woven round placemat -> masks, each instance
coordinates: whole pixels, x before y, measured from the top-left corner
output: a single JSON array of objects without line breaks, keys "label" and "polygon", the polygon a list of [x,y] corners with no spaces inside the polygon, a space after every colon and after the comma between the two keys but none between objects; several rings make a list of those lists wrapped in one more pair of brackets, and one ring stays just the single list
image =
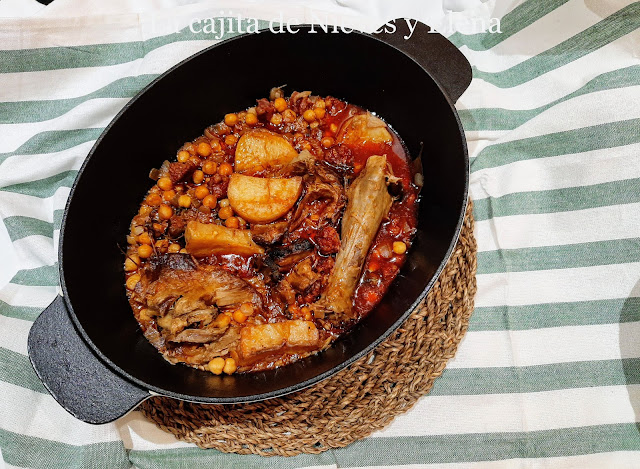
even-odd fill
[{"label": "woven round placemat", "polygon": [[284,397],[255,403],[222,406],[195,404],[164,397],[154,397],[141,404],[140,409],[146,417],[181,440],[193,443],[203,448],[214,448],[224,452],[248,454],[291,456],[302,453],[320,453],[332,448],[343,447],[387,426],[397,415],[410,409],[418,399],[429,392],[436,378],[441,375],[448,360],[454,356],[458,345],[467,330],[476,291],[476,243],[473,233],[474,221],[470,202],[459,240],[449,261],[427,297],[400,328],[370,353],[334,376],[312,387]]}]

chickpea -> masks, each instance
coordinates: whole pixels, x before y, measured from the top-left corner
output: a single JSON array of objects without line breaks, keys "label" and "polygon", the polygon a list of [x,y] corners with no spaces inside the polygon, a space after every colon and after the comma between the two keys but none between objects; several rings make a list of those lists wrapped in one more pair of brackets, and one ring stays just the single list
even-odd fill
[{"label": "chickpea", "polygon": [[195,189],[194,194],[195,195],[197,199],[201,200],[205,198],[205,197],[209,195],[209,191],[207,187],[204,185],[200,185],[202,186],[199,186]]},{"label": "chickpea", "polygon": [[199,184],[203,182],[204,178],[204,172],[201,170],[195,170],[193,174],[192,179],[195,184]]},{"label": "chickpea", "polygon": [[257,124],[258,120],[257,115],[252,113],[248,113],[246,117],[245,121],[247,125],[253,125]]},{"label": "chickpea", "polygon": [[282,114],[283,118],[284,121],[288,123],[294,122],[296,118],[297,117],[295,112],[294,111],[290,109],[286,109]]},{"label": "chickpea", "polygon": [[324,137],[321,141],[322,145],[326,148],[328,148],[335,144],[335,139],[332,137]]},{"label": "chickpea", "polygon": [[221,151],[221,145],[219,140],[217,139],[209,141],[211,142],[210,144],[214,152],[217,152]]},{"label": "chickpea", "polygon": [[173,214],[173,209],[169,206],[165,204],[163,204],[159,207],[158,212],[158,214],[159,218],[163,220],[167,220],[171,218]]},{"label": "chickpea", "polygon": [[138,274],[134,274],[130,276],[129,276],[127,280],[126,281],[126,285],[127,289],[132,290],[133,290],[138,283],[142,277]]},{"label": "chickpea", "polygon": [[237,143],[238,139],[235,135],[231,134],[227,136],[226,136],[224,141],[226,145],[231,146],[235,145]]},{"label": "chickpea", "polygon": [[222,207],[228,207],[230,204],[230,202],[228,198],[226,198],[219,201],[219,206]]},{"label": "chickpea", "polygon": [[[134,271],[138,269],[139,258],[138,256],[134,254],[126,258],[124,265],[124,269],[126,272],[130,272]],[[137,258],[137,262],[136,262],[135,258]]]},{"label": "chickpea", "polygon": [[303,116],[304,120],[310,123],[316,120],[316,115],[314,111],[310,109],[306,109],[308,110],[304,111]]},{"label": "chickpea", "polygon": [[229,206],[225,207],[223,207],[219,210],[218,215],[221,219],[225,220],[233,216],[233,209]]},{"label": "chickpea", "polygon": [[238,310],[247,316],[251,316],[254,312],[254,309],[252,304],[247,302],[248,303],[243,303]]},{"label": "chickpea", "polygon": [[232,217],[227,218],[225,221],[225,226],[229,228],[238,229],[239,227],[239,222],[237,218],[232,216]]},{"label": "chickpea", "polygon": [[309,124],[309,125],[311,129],[317,129],[315,128],[319,127],[320,123],[318,121],[314,121]]},{"label": "chickpea", "polygon": [[210,175],[215,174],[217,169],[217,165],[215,161],[211,161],[209,160],[204,163],[202,167],[203,172]]},{"label": "chickpea", "polygon": [[317,119],[321,119],[325,117],[326,112],[324,108],[315,108],[313,112],[314,112],[315,116]]},{"label": "chickpea", "polygon": [[283,118],[282,114],[278,113],[274,113],[271,118],[270,121],[273,125],[279,125],[282,123],[283,119]]},{"label": "chickpea", "polygon": [[224,373],[230,375],[234,373],[237,369],[237,365],[235,360],[232,358],[227,358],[224,365],[223,370]]},{"label": "chickpea", "polygon": [[224,123],[229,126],[231,127],[235,125],[237,123],[238,119],[237,115],[233,113],[229,113],[231,114],[226,114],[224,118]]},{"label": "chickpea", "polygon": [[156,193],[150,193],[146,198],[146,203],[151,206],[154,207],[159,205],[162,203],[162,199],[160,195]]},{"label": "chickpea", "polygon": [[149,245],[153,243],[153,241],[149,235],[148,233],[144,232],[137,237],[137,241],[141,244],[149,244]]},{"label": "chickpea", "polygon": [[303,316],[305,320],[311,320],[312,318],[312,314],[311,309],[307,306],[305,306],[301,308],[300,311]]},{"label": "chickpea", "polygon": [[231,175],[233,171],[233,167],[228,163],[221,163],[218,169],[218,173],[222,176],[227,176]]},{"label": "chickpea", "polygon": [[173,200],[173,199],[176,195],[176,192],[173,190],[163,191],[162,197],[165,202],[169,202]]},{"label": "chickpea", "polygon": [[148,216],[151,213],[152,209],[151,207],[147,205],[144,205],[140,207],[139,214],[144,217]]},{"label": "chickpea", "polygon": [[407,248],[406,244],[404,242],[400,241],[396,241],[394,242],[393,243],[393,249],[394,253],[399,254],[403,254],[406,252]]},{"label": "chickpea", "polygon": [[182,253],[187,254],[188,252],[186,248],[183,248],[178,252]]},{"label": "chickpea", "polygon": [[183,208],[187,208],[190,207],[191,203],[191,197],[185,194],[186,195],[181,195],[178,199],[178,205]]},{"label": "chickpea", "polygon": [[194,156],[189,159],[189,161],[193,167],[197,167],[201,165],[201,161],[200,158]]},{"label": "chickpea", "polygon": [[140,258],[150,258],[153,253],[153,249],[150,245],[146,244],[143,244],[138,247],[137,253]]},{"label": "chickpea", "polygon": [[197,152],[200,156],[205,157],[209,156],[211,153],[212,149],[210,144],[206,142],[202,142],[200,143],[199,143],[196,149]]},{"label": "chickpea", "polygon": [[233,318],[236,322],[241,324],[245,322],[247,320],[247,316],[245,314],[238,310],[237,310],[233,312]]},{"label": "chickpea", "polygon": [[159,177],[157,184],[160,189],[164,191],[167,191],[172,189],[173,188],[173,184],[170,178],[168,177],[161,177],[160,179]]},{"label": "chickpea", "polygon": [[326,107],[326,103],[324,100],[320,99],[316,101],[314,105],[314,108],[318,108],[325,109]]},{"label": "chickpea", "polygon": [[177,159],[178,161],[183,163],[187,161],[188,161],[191,156],[189,152],[185,150],[182,150],[178,152]]},{"label": "chickpea", "polygon": [[288,107],[287,103],[285,99],[281,97],[275,99],[274,104],[275,107],[278,112],[283,112]]},{"label": "chickpea", "polygon": [[168,248],[168,252],[171,253],[177,253],[180,251],[181,247],[179,244],[175,243],[172,243]]},{"label": "chickpea", "polygon": [[162,253],[163,253],[167,252],[169,243],[167,239],[164,239],[156,241],[155,245],[156,249],[157,250]]},{"label": "chickpea", "polygon": [[209,371],[213,373],[214,374],[218,375],[222,374],[224,366],[225,366],[225,362],[224,358],[220,357],[215,357],[217,358],[212,359],[208,364]]},{"label": "chickpea", "polygon": [[215,322],[216,326],[220,328],[224,328],[228,326],[230,323],[231,319],[228,315],[222,314],[221,314],[216,317]]},{"label": "chickpea", "polygon": [[331,124],[330,125],[330,131],[335,134],[338,130],[338,126],[334,123],[333,123]]},{"label": "chickpea", "polygon": [[203,205],[208,208],[211,209],[215,208],[217,204],[217,200],[216,196],[210,194],[206,196],[203,200]]}]

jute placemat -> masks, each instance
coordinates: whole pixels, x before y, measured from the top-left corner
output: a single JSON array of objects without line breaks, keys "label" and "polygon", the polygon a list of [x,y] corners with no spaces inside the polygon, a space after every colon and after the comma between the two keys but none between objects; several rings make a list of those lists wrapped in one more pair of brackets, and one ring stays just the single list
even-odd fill
[{"label": "jute placemat", "polygon": [[458,345],[467,330],[476,291],[476,243],[473,233],[474,221],[470,202],[460,237],[452,256],[426,299],[399,329],[372,352],[331,378],[312,387],[281,398],[248,404],[227,406],[194,404],[163,397],[150,398],[139,407],[143,414],[162,429],[175,435],[178,439],[193,443],[203,448],[214,448],[224,452],[248,454],[291,456],[302,453],[320,453],[331,448],[343,447],[387,426],[397,415],[410,409],[418,399],[429,392],[435,379],[441,375],[448,360],[454,356]]}]

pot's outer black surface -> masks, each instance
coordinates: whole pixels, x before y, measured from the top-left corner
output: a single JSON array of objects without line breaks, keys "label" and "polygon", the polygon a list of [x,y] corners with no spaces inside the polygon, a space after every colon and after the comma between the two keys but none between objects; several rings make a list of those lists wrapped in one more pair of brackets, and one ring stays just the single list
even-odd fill
[{"label": "pot's outer black surface", "polygon": [[[57,300],[36,321],[29,336],[29,352],[34,368],[54,397],[77,418],[93,423],[105,423],[122,415],[153,392],[190,401],[214,403],[247,402],[279,396],[307,387],[333,374],[367,353],[400,325],[429,290],[447,260],[457,240],[466,207],[468,184],[468,160],[465,139],[453,103],[467,87],[472,76],[469,64],[455,47],[438,34],[427,34],[428,28],[420,23],[410,41],[404,40],[403,20],[397,20],[398,32],[378,38],[363,34],[310,34],[303,28],[294,36],[264,32],[228,40],[204,51],[183,62],[152,83],[123,109],[96,143],[80,171],[69,198],[62,226],[59,257],[61,284],[65,301]],[[408,260],[382,302],[353,331],[324,352],[274,371],[220,377],[183,366],[170,365],[144,338],[128,304],[124,284],[122,252],[130,222],[151,183],[148,170],[173,155],[183,143],[200,135],[205,127],[222,119],[225,113],[250,107],[274,85],[285,85],[287,91],[311,90],[318,95],[332,95],[376,112],[388,122],[404,140],[413,158],[422,152],[425,181],[419,212],[418,230]],[[65,308],[75,327],[63,318]]]}]

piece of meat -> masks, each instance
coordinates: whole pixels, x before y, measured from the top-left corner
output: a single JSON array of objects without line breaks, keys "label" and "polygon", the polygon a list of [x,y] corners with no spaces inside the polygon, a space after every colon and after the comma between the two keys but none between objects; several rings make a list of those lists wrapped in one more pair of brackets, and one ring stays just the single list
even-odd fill
[{"label": "piece of meat", "polygon": [[221,176],[217,174],[210,179],[208,188],[209,188],[210,193],[219,199],[226,197],[229,181],[229,176]]},{"label": "piece of meat", "polygon": [[324,201],[325,203],[320,212],[315,214],[319,219],[318,224],[328,223],[335,224],[339,219],[346,200],[344,186],[339,176],[332,170],[327,165],[317,162],[310,170],[309,174],[305,176],[305,193],[300,201],[291,221],[289,231],[293,231],[299,227],[311,214],[314,208],[312,205],[314,201]]},{"label": "piece of meat", "polygon": [[177,343],[189,342],[187,343],[198,343],[203,344],[212,342],[222,337],[222,336],[228,327],[220,328],[213,327],[201,329],[186,329],[166,339],[170,342]]},{"label": "piece of meat", "polygon": [[169,176],[171,180],[174,184],[184,179],[188,175],[194,171],[196,167],[196,165],[189,161],[187,162],[178,162],[170,163],[168,171]]},{"label": "piece of meat", "polygon": [[280,353],[289,351],[308,350],[319,346],[320,340],[319,332],[313,322],[301,320],[290,320],[284,322],[256,325],[248,325],[241,329],[238,351],[241,364],[249,363],[264,354],[277,351]]},{"label": "piece of meat", "polygon": [[184,254],[168,254],[151,259],[142,269],[141,279],[134,293],[142,303],[152,310],[160,311],[162,307],[165,315],[180,302],[186,306],[180,307],[178,316],[189,311],[185,304],[190,304],[193,308],[201,309],[203,305],[223,307],[248,302],[256,306],[260,306],[260,299],[256,292],[248,283],[223,269],[215,266],[196,266],[194,261],[188,256]]},{"label": "piece of meat", "polygon": [[210,308],[195,310],[188,312],[185,317],[189,325],[199,323],[205,326],[209,324],[218,314],[217,308],[211,307]]},{"label": "piece of meat", "polygon": [[332,147],[326,151],[324,159],[333,166],[338,168],[344,172],[348,168],[353,167],[354,157],[351,149],[347,146],[343,144],[337,144]]},{"label": "piece of meat", "polygon": [[276,112],[275,108],[274,103],[264,98],[257,100],[256,111],[258,117],[265,120],[269,120],[274,113]]},{"label": "piece of meat", "polygon": [[327,287],[320,300],[312,308],[320,313],[324,312],[335,313],[339,319],[353,319],[352,311],[353,305],[352,299],[369,249],[382,221],[387,215],[392,203],[392,199],[387,190],[387,178],[390,172],[385,156],[374,155],[368,158],[365,168],[352,184],[347,193],[348,201],[342,222],[342,241],[336,260],[334,268],[330,274]]},{"label": "piece of meat", "polygon": [[260,244],[268,245],[273,244],[281,240],[284,235],[287,231],[289,225],[287,221],[278,222],[267,224],[253,224],[250,229],[253,241]]},{"label": "piece of meat", "polygon": [[186,295],[179,298],[173,305],[173,312],[172,312],[174,316],[180,316],[191,313],[196,311],[200,311],[207,308],[208,306],[204,300],[195,296],[190,295]]},{"label": "piece of meat", "polygon": [[206,345],[206,356],[208,361],[217,356],[222,356],[227,354],[231,349],[235,349],[239,341],[240,335],[240,327],[230,327],[222,337],[215,342]]},{"label": "piece of meat", "polygon": [[289,245],[272,249],[269,253],[270,258],[272,259],[280,272],[286,272],[298,262],[313,253],[313,244],[308,239],[300,239]]},{"label": "piece of meat", "polygon": [[191,365],[200,366],[206,366],[207,363],[214,358],[228,355],[231,350],[235,350],[238,345],[240,336],[239,327],[232,327],[227,328],[222,336],[211,342],[201,344],[196,342],[196,343],[183,342],[171,344],[172,346],[163,352],[164,357],[171,363],[175,363],[186,362]]},{"label": "piece of meat", "polygon": [[286,279],[292,287],[301,292],[305,290],[315,282],[320,279],[320,275],[315,272],[312,267],[313,261],[312,257],[308,257],[302,261],[297,263],[289,273],[287,274]]},{"label": "piece of meat", "polygon": [[276,264],[281,272],[285,272],[291,269],[295,265],[304,259],[312,255],[314,251],[310,250],[308,251],[304,251],[291,254],[276,261]]},{"label": "piece of meat", "polygon": [[326,255],[337,253],[339,250],[341,241],[336,229],[329,225],[327,225],[320,229],[315,239],[316,243],[321,254]]},{"label": "piece of meat", "polygon": [[279,282],[275,288],[275,294],[282,302],[284,306],[294,303],[296,298],[296,292],[285,278]]},{"label": "piece of meat", "polygon": [[272,249],[269,253],[270,256],[277,261],[282,259],[292,254],[296,254],[301,252],[313,250],[313,244],[308,240],[304,239],[300,239],[290,245],[279,247]]},{"label": "piece of meat", "polygon": [[181,217],[175,215],[170,218],[168,232],[170,237],[174,238],[178,238],[184,233],[186,226],[186,221]]},{"label": "piece of meat", "polygon": [[[214,319],[219,313],[218,308],[234,308],[243,303],[251,303],[255,308],[262,309],[262,299],[254,288],[244,280],[216,266],[206,265],[198,265],[189,255],[177,253],[152,257],[141,269],[141,279],[133,294],[134,299],[145,307],[148,314],[155,317],[157,326],[146,328],[145,335],[151,339],[168,360],[173,362],[186,361],[190,364],[203,365],[213,358],[228,353],[233,343],[237,344],[239,332],[229,336],[227,330],[231,326],[220,327]],[[174,350],[179,345],[183,348]]]},{"label": "piece of meat", "polygon": [[190,271],[195,270],[197,266],[193,259],[189,255],[181,253],[170,253],[152,257],[144,264],[143,273],[143,280],[150,282],[156,281],[163,272],[167,273],[174,270],[181,271]]}]

